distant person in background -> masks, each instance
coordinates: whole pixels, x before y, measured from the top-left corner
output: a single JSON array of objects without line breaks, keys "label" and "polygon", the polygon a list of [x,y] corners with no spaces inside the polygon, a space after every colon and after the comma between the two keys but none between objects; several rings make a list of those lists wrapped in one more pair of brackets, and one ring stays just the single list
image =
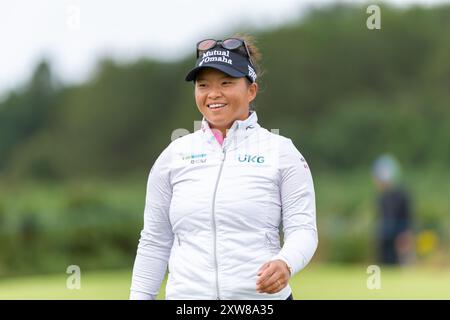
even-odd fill
[{"label": "distant person in background", "polygon": [[374,181],[380,194],[377,200],[377,206],[379,212],[377,234],[378,258],[379,263],[384,264],[406,264],[412,261],[414,254],[411,206],[409,195],[400,185],[400,168],[398,163],[392,155],[382,155],[374,161],[373,172]]}]

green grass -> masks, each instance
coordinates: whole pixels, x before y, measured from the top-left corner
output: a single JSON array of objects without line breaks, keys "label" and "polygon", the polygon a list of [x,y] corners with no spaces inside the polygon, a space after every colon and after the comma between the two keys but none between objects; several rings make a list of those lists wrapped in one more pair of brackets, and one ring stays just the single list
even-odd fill
[{"label": "green grass", "polygon": [[421,268],[415,267],[403,268],[381,267],[381,276],[380,289],[369,290],[367,287],[367,280],[372,274],[367,274],[367,266],[358,265],[348,266],[333,266],[312,266],[306,269],[296,276],[292,284],[294,294],[297,299],[450,299],[450,269]]},{"label": "green grass", "polygon": [[[366,273],[367,266],[359,265],[311,265],[290,280],[295,299],[433,299],[450,299],[450,270],[412,267],[408,268],[381,268],[381,289],[369,290],[365,284],[370,275]],[[67,274],[26,277],[0,280],[0,299],[128,299],[131,276],[131,270],[121,271],[89,272],[81,274],[81,290],[70,290],[66,288]],[[164,282],[158,298],[164,299]]]}]

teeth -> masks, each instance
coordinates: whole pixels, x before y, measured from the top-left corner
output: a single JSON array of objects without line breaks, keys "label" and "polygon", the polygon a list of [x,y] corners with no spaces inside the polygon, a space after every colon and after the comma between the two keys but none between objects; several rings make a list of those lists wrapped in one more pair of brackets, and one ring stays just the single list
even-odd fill
[{"label": "teeth", "polygon": [[209,105],[208,106],[208,107],[213,109],[223,107],[227,104],[211,104]]}]

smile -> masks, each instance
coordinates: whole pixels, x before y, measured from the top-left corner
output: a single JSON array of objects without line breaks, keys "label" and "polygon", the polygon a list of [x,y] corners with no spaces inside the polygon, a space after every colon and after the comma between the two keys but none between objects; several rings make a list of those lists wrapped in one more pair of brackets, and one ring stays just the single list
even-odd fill
[{"label": "smile", "polygon": [[228,104],[224,104],[217,103],[215,104],[209,104],[206,106],[210,109],[219,109],[224,107]]}]

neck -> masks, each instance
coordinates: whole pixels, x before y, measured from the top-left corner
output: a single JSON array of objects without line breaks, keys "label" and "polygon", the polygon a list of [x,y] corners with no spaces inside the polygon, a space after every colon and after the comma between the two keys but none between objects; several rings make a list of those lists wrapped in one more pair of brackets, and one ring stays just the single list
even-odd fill
[{"label": "neck", "polygon": [[218,129],[221,133],[223,138],[225,138],[229,129],[230,128],[218,128],[217,131]]},{"label": "neck", "polygon": [[249,111],[246,117],[241,119],[237,119],[232,122],[229,126],[223,127],[218,127],[211,124],[211,123],[209,124],[212,131],[213,129],[219,131],[220,131],[224,139],[226,136],[228,131],[231,127],[235,121],[239,120],[242,121],[246,120],[250,116],[251,112]]}]

